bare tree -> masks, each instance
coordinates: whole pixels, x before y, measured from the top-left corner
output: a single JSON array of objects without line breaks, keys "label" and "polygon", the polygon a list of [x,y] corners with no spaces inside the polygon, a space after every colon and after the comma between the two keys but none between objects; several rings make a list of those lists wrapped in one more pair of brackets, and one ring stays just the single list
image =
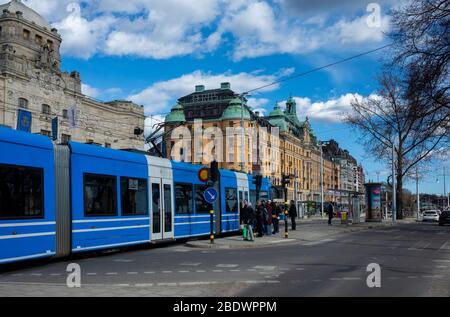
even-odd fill
[{"label": "bare tree", "polygon": [[448,149],[450,145],[450,108],[449,85],[450,37],[450,0],[423,0],[414,1],[394,12],[393,21],[393,31],[390,35],[394,42],[394,49],[392,60],[387,63],[379,80],[380,88],[377,94],[363,100],[356,100],[351,104],[354,112],[347,117],[347,123],[362,132],[361,141],[373,155],[389,164],[392,163],[391,148],[395,146],[396,158],[395,165],[397,177],[398,217],[402,219],[403,205],[402,195],[404,178],[409,176],[413,168],[428,159],[440,149]]}]

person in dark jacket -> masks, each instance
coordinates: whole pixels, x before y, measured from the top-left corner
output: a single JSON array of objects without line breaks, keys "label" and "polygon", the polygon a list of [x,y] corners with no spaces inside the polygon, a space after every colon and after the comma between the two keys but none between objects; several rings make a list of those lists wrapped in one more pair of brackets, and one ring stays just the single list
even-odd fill
[{"label": "person in dark jacket", "polygon": [[289,217],[291,218],[292,224],[292,230],[295,231],[296,229],[296,219],[298,215],[297,213],[297,209],[294,201],[292,199],[290,204],[289,211]]},{"label": "person in dark jacket", "polygon": [[279,217],[281,213],[281,209],[275,202],[271,202],[272,214],[273,233],[274,234],[280,233],[279,232]]},{"label": "person in dark jacket", "polygon": [[327,206],[326,213],[327,211],[328,217],[328,225],[331,226],[332,224],[332,220],[334,217],[334,210],[332,202],[331,204],[330,202]]},{"label": "person in dark jacket", "polygon": [[258,201],[257,204],[255,211],[256,223],[256,227],[258,235],[258,237],[263,237],[264,223],[263,219],[264,215],[265,206],[260,202],[262,201]]}]

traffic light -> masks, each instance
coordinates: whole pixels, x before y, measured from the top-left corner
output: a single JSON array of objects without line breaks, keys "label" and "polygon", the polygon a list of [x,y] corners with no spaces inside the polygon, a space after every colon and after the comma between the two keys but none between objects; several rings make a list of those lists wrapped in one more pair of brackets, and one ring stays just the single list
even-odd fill
[{"label": "traffic light", "polygon": [[214,160],[215,161],[211,162],[210,175],[210,181],[215,183],[215,182],[219,181],[220,175],[219,166],[218,162]]},{"label": "traffic light", "polygon": [[256,191],[259,192],[262,186],[262,179],[263,179],[262,175],[254,175],[253,178],[253,183],[256,187]]},{"label": "traffic light", "polygon": [[291,182],[291,177],[287,175],[283,175],[282,178],[282,185],[283,187],[287,187]]}]

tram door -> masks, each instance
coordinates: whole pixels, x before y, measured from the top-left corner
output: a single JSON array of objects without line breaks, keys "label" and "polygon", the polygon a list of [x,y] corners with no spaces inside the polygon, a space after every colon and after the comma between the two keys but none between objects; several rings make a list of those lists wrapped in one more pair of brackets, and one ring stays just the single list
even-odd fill
[{"label": "tram door", "polygon": [[151,188],[151,240],[153,241],[157,240],[174,239],[174,226],[173,221],[174,217],[173,210],[173,189],[172,182],[168,180],[157,178],[150,178]]},{"label": "tram door", "polygon": [[239,213],[241,213],[241,209],[243,205],[244,200],[250,201],[249,192],[249,180],[247,175],[245,174],[240,173],[236,173],[237,179],[238,198],[239,200],[238,204],[239,208]]}]

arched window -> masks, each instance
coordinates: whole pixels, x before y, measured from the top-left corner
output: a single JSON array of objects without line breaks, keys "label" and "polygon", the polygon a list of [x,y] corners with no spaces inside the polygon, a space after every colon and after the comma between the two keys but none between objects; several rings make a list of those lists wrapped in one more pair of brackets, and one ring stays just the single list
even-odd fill
[{"label": "arched window", "polygon": [[49,105],[45,104],[43,104],[42,107],[42,113],[48,115],[52,114],[51,113],[51,107]]},{"label": "arched window", "polygon": [[28,109],[28,100],[24,98],[19,98],[19,107],[21,108]]}]

